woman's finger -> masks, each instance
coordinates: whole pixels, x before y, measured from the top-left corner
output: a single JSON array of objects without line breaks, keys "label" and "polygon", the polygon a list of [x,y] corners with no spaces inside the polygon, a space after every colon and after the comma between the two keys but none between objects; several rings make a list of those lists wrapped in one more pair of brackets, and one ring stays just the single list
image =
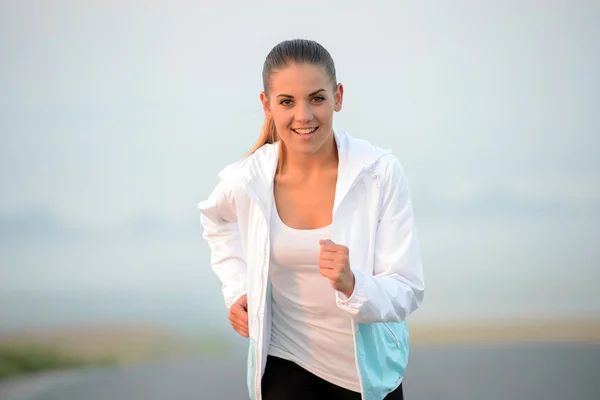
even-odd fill
[{"label": "woman's finger", "polygon": [[248,315],[246,311],[242,308],[231,311],[233,316],[234,315],[235,317],[243,322],[247,323],[248,321]]},{"label": "woman's finger", "polygon": [[231,322],[232,327],[235,331],[239,333],[243,336],[248,336],[248,325],[240,322],[237,320],[235,320]]},{"label": "woman's finger", "polygon": [[248,325],[247,321],[245,321],[236,317],[232,317],[231,319],[230,317],[230,323],[234,326],[247,327]]}]

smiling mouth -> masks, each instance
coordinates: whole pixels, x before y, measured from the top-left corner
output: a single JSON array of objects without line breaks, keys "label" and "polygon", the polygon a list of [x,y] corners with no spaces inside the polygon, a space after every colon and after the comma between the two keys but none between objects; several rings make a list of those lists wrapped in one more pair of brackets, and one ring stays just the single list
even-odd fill
[{"label": "smiling mouth", "polygon": [[318,128],[319,127],[314,127],[312,128],[305,128],[293,129],[291,130],[300,135],[308,135],[314,133]]}]

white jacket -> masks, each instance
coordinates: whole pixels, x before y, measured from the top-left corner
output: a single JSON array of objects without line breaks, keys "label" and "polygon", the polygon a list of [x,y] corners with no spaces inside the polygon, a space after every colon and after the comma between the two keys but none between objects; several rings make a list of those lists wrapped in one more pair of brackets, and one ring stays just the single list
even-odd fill
[{"label": "white jacket", "polygon": [[[336,292],[336,304],[347,313],[354,332],[357,368],[360,376],[363,399],[382,399],[401,383],[408,360],[409,337],[405,319],[420,306],[424,295],[424,279],[408,183],[399,161],[390,152],[336,130],[334,133],[339,155],[338,178],[334,203],[332,240],[349,248],[350,264],[355,276],[355,288],[351,298]],[[269,232],[272,201],[273,182],[279,154],[279,145],[266,144],[248,157],[227,166],[219,175],[220,181],[207,200],[200,202],[199,209],[205,238],[211,250],[211,267],[222,283],[222,292],[228,308],[243,295],[247,293],[249,323],[248,388],[251,399],[261,399],[261,382],[269,347],[271,323],[271,299],[268,275],[270,247]]]}]

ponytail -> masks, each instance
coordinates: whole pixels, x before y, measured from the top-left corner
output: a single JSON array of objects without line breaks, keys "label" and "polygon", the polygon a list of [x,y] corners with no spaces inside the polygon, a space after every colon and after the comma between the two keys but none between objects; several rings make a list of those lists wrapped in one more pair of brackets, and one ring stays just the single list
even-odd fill
[{"label": "ponytail", "polygon": [[[260,148],[266,144],[272,144],[278,142],[278,136],[274,122],[273,117],[266,117],[260,134],[258,139],[250,151],[246,155],[247,157],[251,155]],[[277,184],[280,173],[283,165],[283,161],[284,155],[281,141],[279,141],[279,146],[280,152],[278,160],[277,167],[275,175],[275,184]]]},{"label": "ponytail", "polygon": [[277,142],[277,134],[275,125],[272,117],[266,117],[261,131],[259,137],[256,142],[252,148],[247,154],[248,155],[252,154],[261,147],[266,144],[271,144]]}]

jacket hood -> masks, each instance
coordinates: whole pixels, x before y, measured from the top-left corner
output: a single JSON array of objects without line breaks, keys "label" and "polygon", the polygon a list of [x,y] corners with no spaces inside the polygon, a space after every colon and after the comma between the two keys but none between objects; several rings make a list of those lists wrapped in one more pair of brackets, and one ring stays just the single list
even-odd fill
[{"label": "jacket hood", "polygon": [[[250,155],[225,167],[219,174],[220,178],[231,183],[240,185],[250,189],[262,204],[267,204],[270,200],[274,178],[279,158],[279,143],[265,144]],[[343,197],[363,170],[370,168],[384,155],[391,153],[390,150],[378,147],[365,140],[355,138],[343,131],[333,129],[333,133],[338,150],[338,177],[336,191],[336,205]]]}]

